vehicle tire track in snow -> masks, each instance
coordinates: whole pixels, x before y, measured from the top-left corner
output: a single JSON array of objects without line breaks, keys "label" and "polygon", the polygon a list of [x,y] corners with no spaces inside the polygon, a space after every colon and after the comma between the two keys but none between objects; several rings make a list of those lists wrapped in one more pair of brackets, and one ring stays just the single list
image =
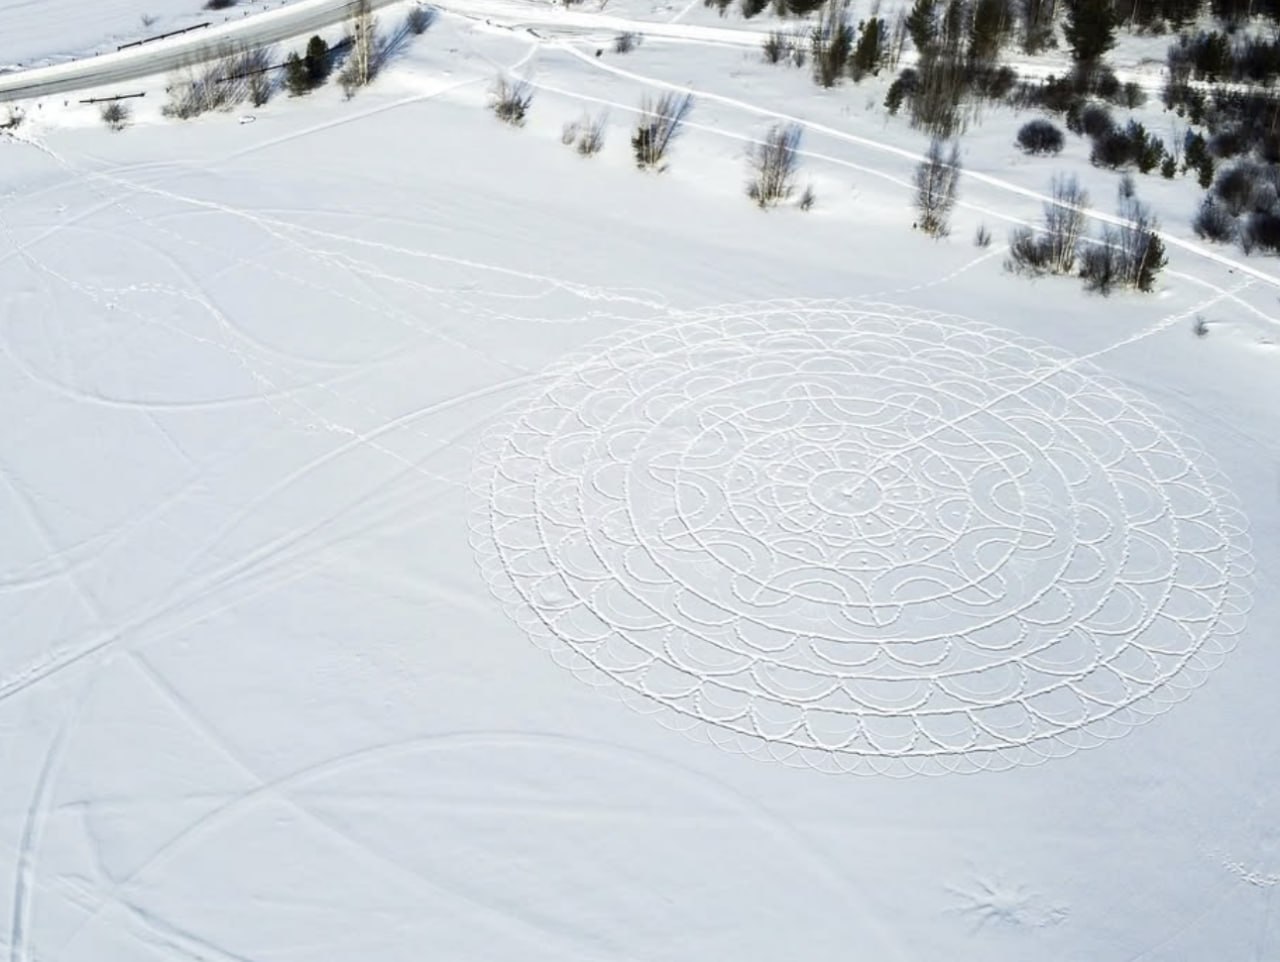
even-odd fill
[{"label": "vehicle tire track in snow", "polygon": [[[193,605],[213,592],[230,585],[248,582],[252,586],[248,596],[255,596],[275,586],[261,579],[264,568],[273,558],[289,559],[281,550],[304,542],[307,537],[333,523],[336,518],[323,518],[318,521],[283,534],[215,570],[203,573],[190,584],[176,588],[162,600],[154,602],[145,609],[119,621],[111,629],[68,651],[56,652],[40,662],[0,679],[0,702],[50,678],[115,645],[128,633],[142,629],[175,612]],[[323,454],[255,498],[256,505],[326,463],[422,417],[503,392],[527,383],[530,378],[520,378],[468,392],[396,417],[368,431],[350,430],[350,439]],[[194,620],[198,622],[243,601],[242,597],[212,611],[198,613]],[[166,628],[165,635],[193,623],[189,620]],[[466,424],[457,436],[465,436],[475,428]],[[214,536],[214,543],[229,530],[228,526]],[[377,496],[376,491],[366,496],[366,501]],[[293,576],[286,574],[283,579],[290,580]]]}]

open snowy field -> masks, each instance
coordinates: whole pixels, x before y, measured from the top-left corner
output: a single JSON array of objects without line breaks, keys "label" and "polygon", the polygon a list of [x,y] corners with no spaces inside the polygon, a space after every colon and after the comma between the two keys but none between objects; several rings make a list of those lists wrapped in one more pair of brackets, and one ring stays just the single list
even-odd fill
[{"label": "open snowy field", "polygon": [[[1073,280],[1024,281],[1003,271],[1006,226],[1035,218],[1051,172],[1073,164],[1105,212],[1117,178],[1087,167],[1076,139],[1058,163],[1027,161],[1007,145],[1020,117],[989,116],[964,139],[966,173],[952,237],[936,243],[911,229],[909,178],[924,138],[863,105],[883,100],[882,82],[828,92],[733,45],[647,40],[634,54],[594,56],[610,34],[559,43],[447,13],[353,101],[335,90],[181,124],[160,119],[155,96],[118,135],[87,108],[34,107],[0,158],[0,939],[11,962],[554,960],[1133,962],[1280,958],[1280,732],[1274,708],[1280,619],[1280,298],[1273,261],[1199,249],[1184,222],[1195,199],[1186,182],[1138,181],[1177,243],[1155,295],[1087,296]],[[743,144],[774,118],[809,120],[803,170],[818,206],[761,213],[743,197]],[[629,112],[656,83],[691,84],[699,98],[666,174],[641,175],[628,150]],[[483,106],[498,67],[525,72],[539,84],[526,128],[500,125]],[[585,160],[559,142],[563,123],[605,107],[611,114],[605,151]],[[985,251],[969,241],[980,222],[997,235]]]}]

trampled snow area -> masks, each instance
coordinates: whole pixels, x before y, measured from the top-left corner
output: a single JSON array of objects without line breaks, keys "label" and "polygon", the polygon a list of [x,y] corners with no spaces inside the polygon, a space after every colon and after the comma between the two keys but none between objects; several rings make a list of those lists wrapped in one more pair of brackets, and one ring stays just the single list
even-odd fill
[{"label": "trampled snow area", "polygon": [[[1074,280],[1023,281],[1002,270],[1004,224],[1034,219],[1051,171],[1075,165],[1105,211],[1116,177],[1086,167],[1079,140],[1055,163],[1023,160],[1007,145],[1018,118],[996,112],[966,136],[964,193],[951,238],[937,243],[912,230],[907,181],[923,138],[874,110],[884,84],[817,91],[802,74],[761,66],[753,50],[648,40],[634,54],[594,56],[609,34],[561,43],[447,14],[352,101],[333,88],[252,111],[169,123],[149,96],[127,132],[108,133],[91,110],[34,105],[3,157],[0,257],[0,931],[10,962],[171,960],[935,960],[1115,962],[1275,958],[1280,951],[1280,728],[1275,722],[1280,403],[1275,263],[1218,248],[1201,257],[1184,221],[1195,197],[1187,182],[1137,181],[1177,240],[1157,294],[1087,297]],[[819,204],[762,213],[743,198],[742,143],[778,114],[809,119],[804,170]],[[655,83],[693,84],[699,100],[666,174],[639,174],[627,149],[628,112]],[[540,85],[525,129],[503,127],[483,107],[498,66],[524,71]],[[612,111],[605,152],[585,160],[560,143],[561,124],[605,105]],[[980,221],[997,234],[990,250],[969,243]]]}]

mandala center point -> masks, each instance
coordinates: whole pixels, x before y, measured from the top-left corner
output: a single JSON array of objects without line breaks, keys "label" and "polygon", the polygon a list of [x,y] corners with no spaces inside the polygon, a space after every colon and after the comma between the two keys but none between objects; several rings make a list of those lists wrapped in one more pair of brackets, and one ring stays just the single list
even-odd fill
[{"label": "mandala center point", "polygon": [[823,511],[836,514],[857,515],[869,513],[881,506],[885,495],[882,485],[873,477],[864,473],[847,469],[836,469],[820,473],[814,477],[809,486],[809,496],[812,503]]}]

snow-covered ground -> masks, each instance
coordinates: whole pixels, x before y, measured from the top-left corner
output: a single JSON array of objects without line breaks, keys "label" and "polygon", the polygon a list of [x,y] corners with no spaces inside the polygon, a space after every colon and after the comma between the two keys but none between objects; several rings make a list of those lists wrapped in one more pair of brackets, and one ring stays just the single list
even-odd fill
[{"label": "snow-covered ground", "polygon": [[[164,960],[838,959],[1111,962],[1276,958],[1273,907],[1280,875],[1280,730],[1275,723],[1280,404],[1274,264],[1200,247],[1184,225],[1195,195],[1187,181],[1137,180],[1176,241],[1157,294],[1089,297],[1071,280],[1025,282],[1003,272],[1000,243],[1008,223],[1035,219],[1051,173],[1075,168],[1105,212],[1117,177],[1088,168],[1078,139],[1058,161],[1025,160],[1008,145],[1021,117],[993,111],[965,137],[963,196],[951,238],[936,243],[911,230],[908,181],[923,138],[878,109],[885,79],[825,92],[745,48],[651,39],[625,58],[608,49],[609,34],[563,42],[447,14],[351,102],[336,90],[176,125],[148,97],[125,133],[106,132],[91,109],[31,104],[17,140],[4,140],[0,255],[0,907],[10,962]],[[816,209],[759,212],[743,197],[743,145],[781,115],[809,120],[803,180],[816,186]],[[630,112],[656,83],[693,86],[699,100],[666,174],[636,172],[627,143]],[[539,84],[526,128],[503,127],[483,107],[500,66]],[[559,142],[563,123],[608,108],[606,149],[588,161]],[[990,250],[970,243],[979,222],[996,232]],[[682,19],[716,27],[700,7]]]},{"label": "snow-covered ground", "polygon": [[61,61],[76,57],[113,50],[119,45],[207,22],[214,25],[279,7],[290,0],[240,0],[232,7],[220,10],[205,9],[203,0],[100,0],[90,4],[77,0],[3,0],[0,4],[0,66],[14,68]]}]

